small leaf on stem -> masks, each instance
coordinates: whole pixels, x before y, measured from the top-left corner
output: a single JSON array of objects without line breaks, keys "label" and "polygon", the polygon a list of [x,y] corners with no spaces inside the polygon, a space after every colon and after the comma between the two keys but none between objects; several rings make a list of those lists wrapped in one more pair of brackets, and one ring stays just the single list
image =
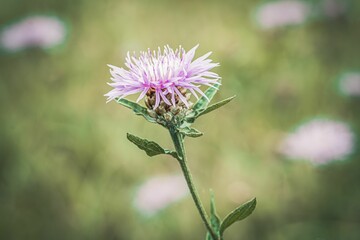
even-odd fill
[{"label": "small leaf on stem", "polygon": [[184,134],[185,136],[192,137],[194,138],[199,137],[203,135],[203,133],[194,128],[188,127],[184,127],[186,128],[181,128],[179,129],[180,133]]},{"label": "small leaf on stem", "polygon": [[214,239],[208,231],[206,235],[206,240],[216,240],[218,239]]},{"label": "small leaf on stem", "polygon": [[129,133],[127,133],[127,137],[129,141],[130,141],[140,148],[140,149],[145,151],[147,155],[151,157],[156,155],[163,154],[167,154],[173,156],[174,158],[178,158],[177,153],[173,151],[165,149],[163,149],[160,145],[153,141],[149,141],[145,139],[140,138]]},{"label": "small leaf on stem", "polygon": [[243,204],[237,208],[227,215],[221,224],[220,229],[220,234],[223,235],[223,232],[230,226],[237,221],[243,220],[244,219],[250,215],[254,210],[256,206],[256,198],[253,198],[253,199]]},{"label": "small leaf on stem", "polygon": [[197,102],[193,105],[192,110],[195,112],[199,112],[203,111],[207,107],[209,103],[212,99],[218,90],[219,86],[221,85],[221,81],[220,80],[213,85],[213,86],[208,88],[204,93],[206,96],[206,97],[204,96],[200,97]]},{"label": "small leaf on stem", "polygon": [[[216,209],[215,203],[214,194],[212,190],[210,190],[211,194],[210,205],[210,221],[211,225],[214,230],[214,231],[219,237],[219,233],[221,222],[221,221],[217,214]],[[209,232],[207,232],[206,239],[207,240],[214,240]]]},{"label": "small leaf on stem", "polygon": [[197,116],[198,117],[202,115],[206,114],[217,109],[218,108],[219,108],[230,102],[230,101],[236,97],[236,95],[233,96],[228,98],[214,104],[213,104],[208,107]]},{"label": "small leaf on stem", "polygon": [[221,229],[220,228],[221,221],[217,214],[216,209],[215,201],[214,196],[214,194],[212,190],[211,191],[210,209],[210,218],[211,224],[215,231],[217,232]]}]

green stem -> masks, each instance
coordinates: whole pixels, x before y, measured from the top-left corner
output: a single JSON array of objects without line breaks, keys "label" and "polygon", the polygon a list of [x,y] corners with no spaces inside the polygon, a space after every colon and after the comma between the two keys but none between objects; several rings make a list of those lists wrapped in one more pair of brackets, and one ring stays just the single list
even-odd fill
[{"label": "green stem", "polygon": [[170,134],[174,144],[176,151],[178,155],[178,160],[180,165],[186,181],[194,202],[199,212],[203,222],[211,236],[213,240],[218,240],[219,238],[211,226],[210,222],[209,222],[207,214],[202,204],[192,179],[192,176],[189,169],[187,165],[187,161],[185,152],[185,148],[183,142],[183,138],[181,134],[177,130],[173,128],[169,128]]}]

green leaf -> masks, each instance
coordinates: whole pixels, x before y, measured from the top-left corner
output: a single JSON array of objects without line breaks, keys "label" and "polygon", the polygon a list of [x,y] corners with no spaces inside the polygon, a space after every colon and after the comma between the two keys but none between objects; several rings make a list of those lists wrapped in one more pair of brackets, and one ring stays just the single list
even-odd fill
[{"label": "green leaf", "polygon": [[134,102],[130,101],[126,99],[121,99],[117,98],[116,101],[118,103],[128,108],[133,110],[136,115],[140,115],[144,117],[147,121],[154,123],[156,123],[156,119],[152,117],[148,114],[148,112],[147,108],[143,107],[140,105]]},{"label": "green leaf", "polygon": [[[210,205],[210,221],[211,225],[215,232],[219,235],[220,225],[221,225],[221,221],[216,212],[216,208],[215,203],[214,194],[212,190],[210,190],[211,194]],[[213,240],[213,239],[208,231],[205,239],[208,240]]]},{"label": "green leaf", "polygon": [[163,154],[168,154],[174,157],[174,158],[178,158],[177,153],[173,151],[164,149],[158,144],[155,142],[140,138],[129,133],[127,133],[127,139],[133,143],[140,148],[140,149],[145,151],[147,155],[151,157],[156,155]]},{"label": "green leaf", "polygon": [[216,103],[211,105],[208,107],[198,115],[198,117],[202,115],[206,114],[217,109],[218,108],[219,108],[230,102],[230,101],[236,97],[236,95],[233,96]]},{"label": "green leaf", "polygon": [[203,133],[194,128],[188,127],[184,127],[186,128],[180,128],[179,131],[186,136],[195,138],[198,137],[202,136],[203,134]]},{"label": "green leaf", "polygon": [[215,240],[217,239],[213,239],[210,233],[208,231],[206,235],[206,240]]},{"label": "green leaf", "polygon": [[208,232],[207,232],[206,236],[206,240],[217,240],[213,238],[212,238],[211,234]]},{"label": "green leaf", "polygon": [[256,206],[256,198],[254,198],[249,201],[243,204],[237,208],[227,215],[221,224],[220,229],[220,234],[223,235],[223,232],[230,226],[237,221],[243,220],[244,219],[250,215],[254,210]]},{"label": "green leaf", "polygon": [[209,87],[204,93],[207,97],[209,99],[207,99],[203,96],[200,97],[197,102],[193,105],[192,109],[196,114],[196,112],[200,112],[204,110],[205,110],[209,103],[212,99],[216,93],[221,83],[220,79],[217,83],[215,83],[213,87]]},{"label": "green leaf", "polygon": [[214,195],[212,189],[211,191],[210,209],[210,221],[212,226],[216,232],[219,232],[220,228],[221,221],[217,214],[216,209]]}]

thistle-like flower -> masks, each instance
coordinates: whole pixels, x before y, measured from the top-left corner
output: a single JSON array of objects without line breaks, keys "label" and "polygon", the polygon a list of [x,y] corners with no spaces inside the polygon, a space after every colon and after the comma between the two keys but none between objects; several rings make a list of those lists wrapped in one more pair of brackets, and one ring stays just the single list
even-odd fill
[{"label": "thistle-like flower", "polygon": [[[215,201],[212,193],[211,198],[211,210],[209,219],[202,204],[192,180],[186,157],[184,143],[185,137],[199,137],[203,134],[192,126],[196,119],[217,109],[230,102],[235,96],[230,97],[216,103],[209,105],[220,85],[220,77],[209,70],[219,65],[208,58],[211,52],[193,60],[198,45],[187,52],[181,47],[174,50],[165,45],[164,50],[141,52],[139,57],[127,55],[125,64],[128,70],[110,65],[113,83],[109,83],[114,89],[107,93],[108,101],[114,100],[118,103],[132,110],[135,114],[143,117],[149,122],[159,124],[168,129],[175,148],[174,150],[166,149],[162,147],[156,142],[141,138],[129,133],[127,135],[128,140],[133,143],[150,157],[162,154],[170,155],[177,160],[181,168],[192,197],[207,231],[207,239],[219,240],[223,238],[224,231],[235,222],[243,219],[250,215],[255,208],[256,204],[255,198],[243,204],[230,213],[221,221],[216,212]],[[176,180],[176,192],[170,191],[174,186],[166,185],[158,189],[159,185],[154,188],[154,183],[140,191],[135,204],[140,211],[152,213],[161,208],[171,200],[175,200],[183,196],[178,180]],[[147,108],[124,98],[135,93],[140,93],[137,102],[144,98]],[[189,101],[192,93],[198,100],[193,104]],[[153,199],[153,203],[149,202],[148,195],[158,195]],[[203,85],[210,86],[204,92],[199,88]]]},{"label": "thistle-like flower", "polygon": [[174,50],[165,45],[163,52],[159,47],[157,51],[149,51],[140,52],[140,56],[132,55],[128,52],[125,64],[128,70],[111,65],[107,65],[110,67],[111,79],[114,82],[108,83],[114,89],[106,94],[108,102],[115,99],[121,99],[133,94],[140,93],[137,103],[146,96],[145,101],[146,105],[149,109],[156,110],[159,106],[167,110],[178,105],[190,108],[191,104],[189,100],[191,94],[198,98],[198,94],[207,98],[200,88],[201,85],[205,85],[215,87],[214,85],[220,77],[216,73],[209,71],[220,64],[214,63],[208,58],[211,52],[193,60],[198,44],[189,51],[187,53],[181,46]]}]

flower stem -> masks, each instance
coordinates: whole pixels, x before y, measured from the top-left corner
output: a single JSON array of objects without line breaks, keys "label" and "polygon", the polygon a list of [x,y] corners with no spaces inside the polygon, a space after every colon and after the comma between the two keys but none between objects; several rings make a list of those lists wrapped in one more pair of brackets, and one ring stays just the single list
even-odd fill
[{"label": "flower stem", "polygon": [[209,222],[207,214],[202,204],[195,186],[192,179],[192,176],[188,167],[187,162],[185,151],[185,148],[183,142],[183,136],[174,128],[169,127],[169,129],[171,137],[173,141],[176,151],[178,155],[178,160],[180,165],[186,181],[192,197],[195,204],[202,219],[202,220],[206,227],[213,240],[218,240],[219,238],[211,226],[210,222]]}]

